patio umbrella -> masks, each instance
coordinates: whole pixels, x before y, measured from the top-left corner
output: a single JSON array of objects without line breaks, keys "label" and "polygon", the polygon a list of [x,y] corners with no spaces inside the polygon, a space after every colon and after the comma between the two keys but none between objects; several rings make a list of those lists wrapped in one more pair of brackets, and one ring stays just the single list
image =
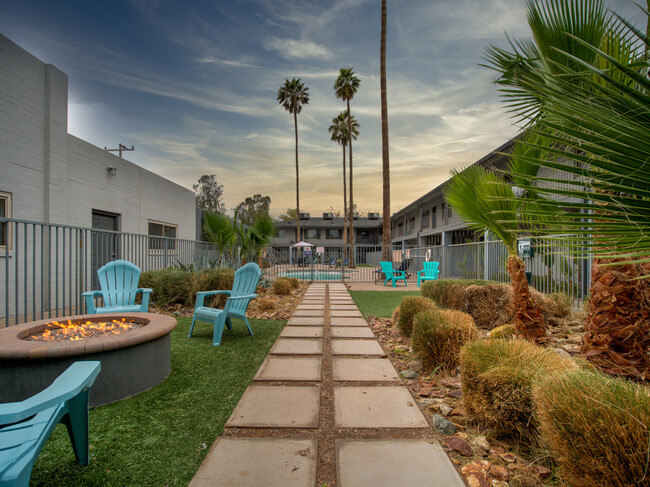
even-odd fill
[{"label": "patio umbrella", "polygon": [[292,247],[297,248],[313,247],[313,245],[309,243],[302,241],[292,245]]}]

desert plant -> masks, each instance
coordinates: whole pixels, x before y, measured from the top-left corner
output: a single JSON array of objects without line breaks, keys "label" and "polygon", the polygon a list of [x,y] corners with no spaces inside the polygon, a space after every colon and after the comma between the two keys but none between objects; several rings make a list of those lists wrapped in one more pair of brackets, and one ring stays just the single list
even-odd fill
[{"label": "desert plant", "polygon": [[477,327],[488,330],[493,328],[510,322],[514,316],[513,305],[513,294],[511,286],[504,284],[485,284],[481,285],[472,285],[465,288],[465,297],[466,301],[464,311],[471,315]]},{"label": "desert plant", "polygon": [[412,348],[422,362],[426,371],[429,372],[436,367],[440,367],[447,372],[455,370],[458,362],[458,357],[462,346],[466,343],[479,337],[479,333],[471,316],[463,312],[452,310],[432,309],[415,314],[412,336]]},{"label": "desert plant", "polygon": [[436,280],[423,283],[421,287],[421,292],[422,296],[432,300],[439,306],[443,308],[456,309],[461,311],[465,309],[465,287],[463,284],[467,281],[455,280]]},{"label": "desert plant", "polygon": [[506,324],[497,327],[491,330],[488,335],[488,339],[513,339],[516,332],[516,327],[511,324]]},{"label": "desert plant", "polygon": [[392,314],[391,320],[391,324],[394,326],[396,326],[398,322],[399,318],[400,306],[396,307]]},{"label": "desert plant", "polygon": [[275,303],[272,298],[265,297],[267,298],[262,297],[264,298],[258,298],[258,299],[254,301],[256,308],[261,311],[272,311],[276,309]]},{"label": "desert plant", "polygon": [[434,302],[427,298],[416,296],[404,296],[400,304],[400,310],[397,324],[401,334],[406,337],[410,337],[413,329],[413,320],[416,314],[423,311],[434,308],[435,306]]},{"label": "desert plant", "polygon": [[299,281],[297,278],[291,277],[286,279],[290,280],[289,281],[291,285],[292,289],[298,289],[299,287]]},{"label": "desert plant", "polygon": [[560,474],[569,485],[580,487],[603,485],[616,487],[650,485],[650,478],[648,474],[650,451],[650,398],[647,387],[621,379],[610,378],[600,373],[583,370],[576,370],[547,377],[533,388],[533,395],[539,417],[541,438],[560,465]]},{"label": "desert plant", "polygon": [[521,339],[512,340],[483,340],[471,342],[464,346],[460,354],[461,377],[465,411],[468,417],[504,435],[512,435],[524,440],[532,440],[535,436],[537,425],[532,397],[532,386],[542,378],[551,374],[576,369],[576,364],[570,359]]},{"label": "desert plant", "polygon": [[278,278],[273,284],[273,292],[277,295],[290,295],[292,288],[291,283],[288,279],[284,278]]},{"label": "desert plant", "polygon": [[568,295],[561,293],[553,293],[547,296],[550,301],[554,304],[554,308],[556,308],[552,310],[552,316],[560,318],[566,317],[570,315],[572,310],[572,297]]}]

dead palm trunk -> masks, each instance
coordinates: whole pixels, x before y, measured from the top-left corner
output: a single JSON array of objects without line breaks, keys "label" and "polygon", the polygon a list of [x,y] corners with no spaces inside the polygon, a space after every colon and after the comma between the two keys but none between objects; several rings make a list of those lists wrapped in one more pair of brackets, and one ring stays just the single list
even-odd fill
[{"label": "dead palm trunk", "polygon": [[545,328],[544,319],[539,308],[532,300],[530,290],[525,273],[525,265],[522,259],[514,253],[508,256],[507,267],[513,290],[513,299],[514,315],[513,322],[516,328],[517,336],[538,343],[542,341],[545,337]]}]

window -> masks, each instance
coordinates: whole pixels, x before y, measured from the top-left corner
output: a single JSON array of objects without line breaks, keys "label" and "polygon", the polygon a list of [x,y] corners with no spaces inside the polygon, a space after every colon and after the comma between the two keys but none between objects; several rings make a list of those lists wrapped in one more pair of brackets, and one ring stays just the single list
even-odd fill
[{"label": "window", "polygon": [[277,229],[275,235],[275,237],[277,237],[281,238],[285,236],[285,230],[283,229]]},{"label": "window", "polygon": [[369,230],[358,230],[357,233],[358,238],[363,240],[367,240],[370,238],[370,234]]},{"label": "window", "polygon": [[436,220],[437,216],[437,207],[433,206],[431,210],[431,226],[432,228],[436,228],[437,222]]},{"label": "window", "polygon": [[414,232],[415,228],[415,217],[411,217],[408,221],[407,226],[407,233],[411,233]]},{"label": "window", "polygon": [[423,212],[421,226],[423,229],[428,228],[429,228],[430,224],[429,222],[430,210],[427,210]]},{"label": "window", "polygon": [[319,239],[320,237],[320,230],[318,229],[306,229],[302,231],[303,235],[303,240],[314,239]]},{"label": "window", "polygon": [[[11,218],[12,216],[12,206],[11,193],[0,192],[0,217]],[[0,222],[0,249],[4,249],[11,248],[11,241],[10,224],[7,222]]]},{"label": "window", "polygon": [[342,239],[342,230],[340,229],[327,229],[326,232],[326,239],[330,240],[333,239]]},{"label": "window", "polygon": [[171,250],[176,251],[177,226],[170,224],[150,221],[148,224],[149,246],[149,250]]}]

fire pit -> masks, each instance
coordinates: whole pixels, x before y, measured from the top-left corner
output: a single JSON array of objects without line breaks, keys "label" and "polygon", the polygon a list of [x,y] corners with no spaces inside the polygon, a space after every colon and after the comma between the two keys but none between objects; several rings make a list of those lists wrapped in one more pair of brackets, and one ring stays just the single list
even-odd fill
[{"label": "fire pit", "polygon": [[[23,400],[45,388],[72,363],[79,360],[98,360],[102,362],[102,370],[90,393],[90,405],[95,406],[112,402],[131,396],[155,386],[167,377],[171,369],[170,332],[176,327],[177,321],[170,316],[148,313],[130,313],[126,315],[105,314],[83,315],[38,321],[0,329],[0,403]],[[131,322],[131,329],[118,334],[95,330],[88,334],[99,322],[112,322],[114,319],[119,324]],[[65,328],[69,328],[71,339],[41,341],[38,336],[50,335]]]}]

